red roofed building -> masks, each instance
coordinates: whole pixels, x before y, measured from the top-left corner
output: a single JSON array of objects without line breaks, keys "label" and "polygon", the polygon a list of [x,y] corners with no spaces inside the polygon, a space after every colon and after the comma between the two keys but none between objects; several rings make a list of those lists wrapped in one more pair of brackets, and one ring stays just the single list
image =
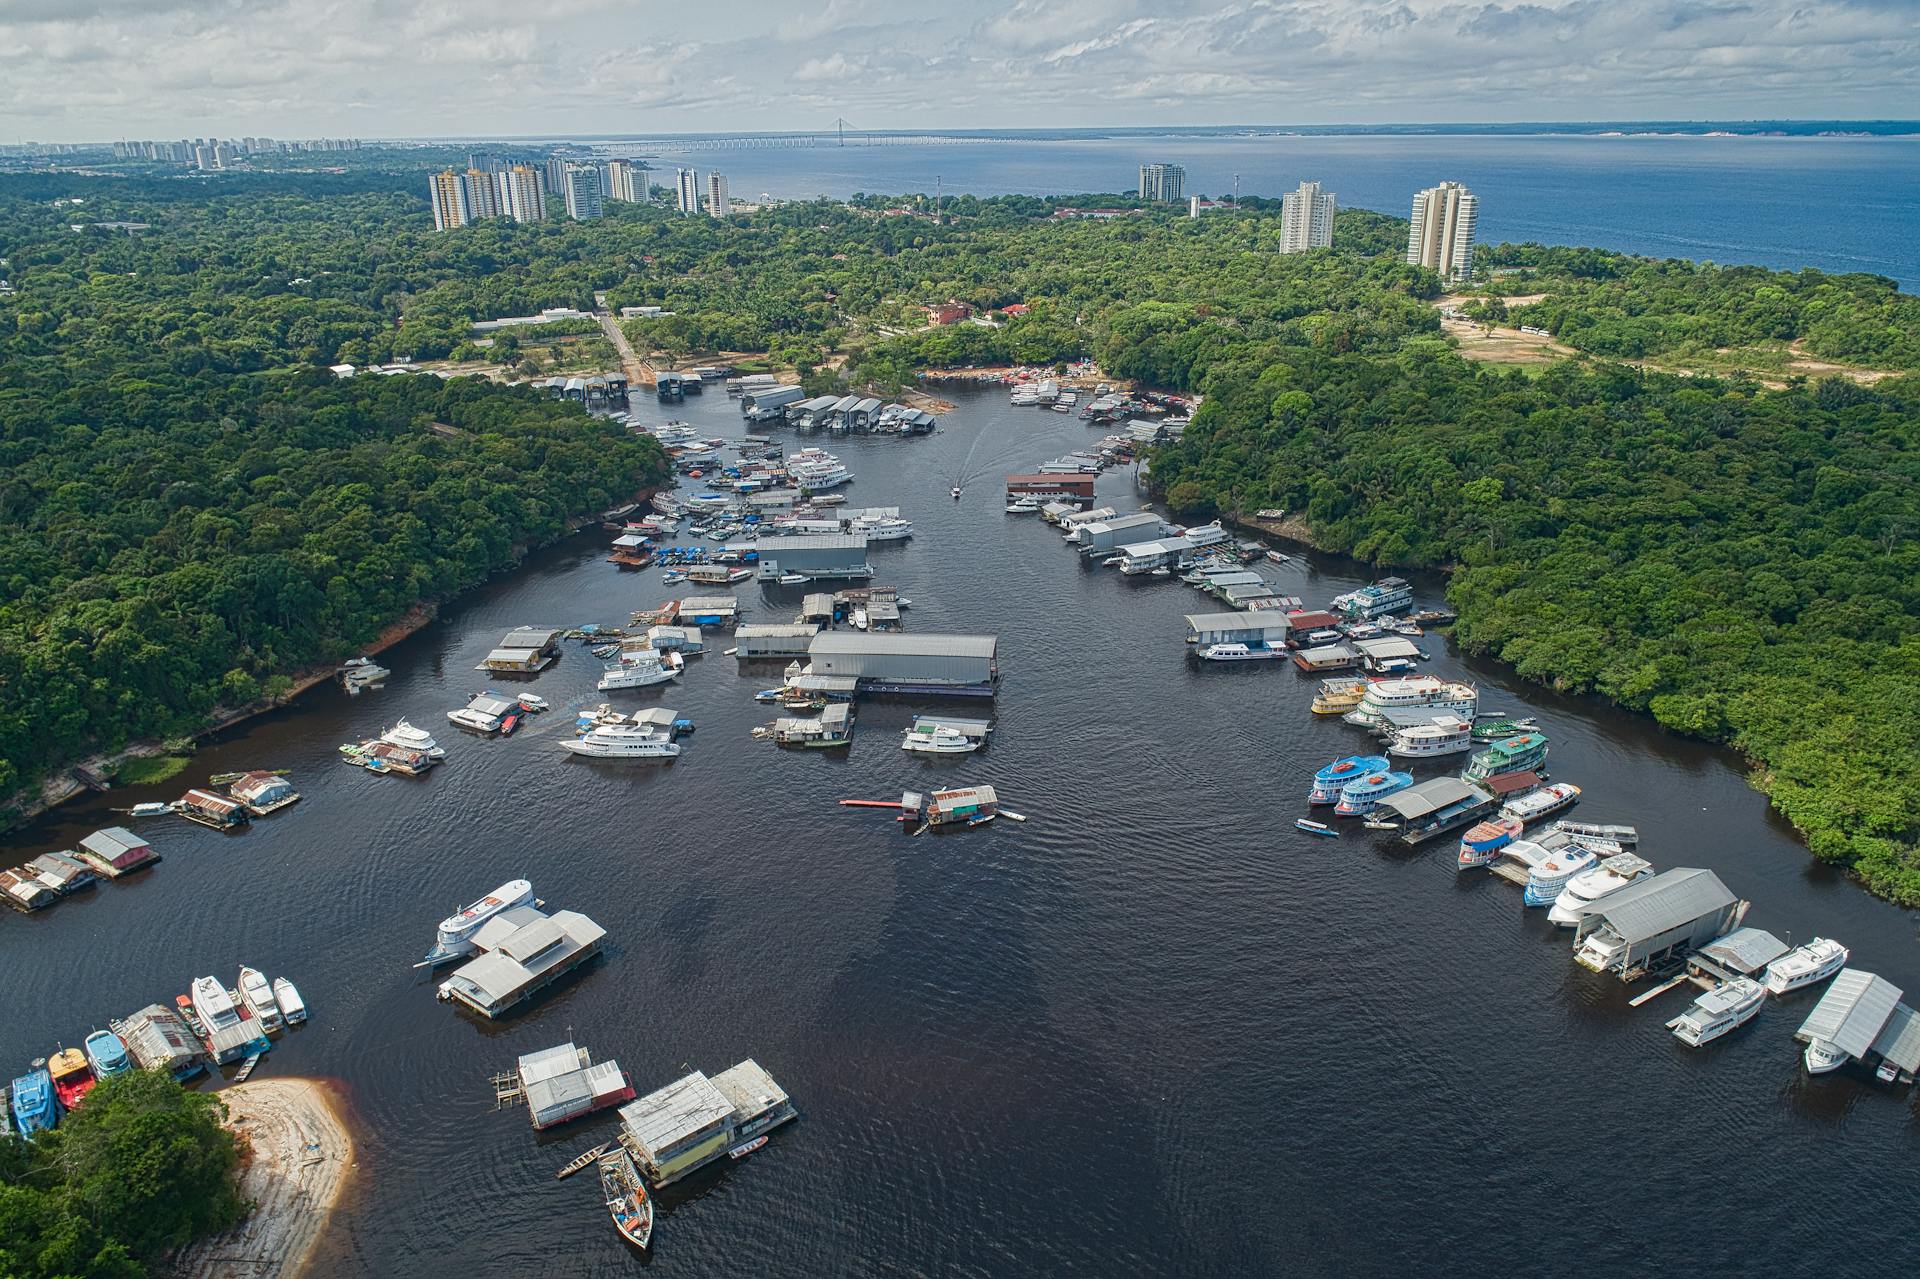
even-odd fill
[{"label": "red roofed building", "polygon": [[968,319],[972,313],[972,308],[966,303],[950,300],[948,302],[927,307],[930,322],[936,326],[952,325]]},{"label": "red roofed building", "polygon": [[1025,303],[1013,303],[999,309],[1008,316],[1014,316],[1027,314],[1031,308]]}]

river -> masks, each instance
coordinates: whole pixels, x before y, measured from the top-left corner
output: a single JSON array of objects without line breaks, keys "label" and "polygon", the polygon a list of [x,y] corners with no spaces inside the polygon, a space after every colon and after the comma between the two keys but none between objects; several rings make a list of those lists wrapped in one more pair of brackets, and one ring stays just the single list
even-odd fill
[{"label": "river", "polygon": [[[650,1266],[669,1275],[1516,1273],[1553,1258],[1598,1272],[1896,1271],[1919,1260],[1904,1194],[1920,1144],[1912,1096],[1855,1071],[1809,1080],[1790,1036],[1815,998],[1778,1001],[1725,1041],[1691,1052],[1664,1031],[1685,994],[1629,1010],[1629,989],[1572,965],[1566,940],[1507,883],[1455,872],[1448,842],[1413,851],[1360,831],[1321,841],[1292,832],[1311,770],[1366,743],[1357,730],[1306,713],[1315,680],[1263,664],[1201,669],[1187,657],[1182,615],[1210,607],[1189,587],[1084,567],[1043,524],[1002,513],[996,478],[1089,442],[1097,431],[971,391],[931,438],[839,440],[855,504],[901,504],[918,535],[873,551],[881,582],[903,588],[911,631],[997,632],[1003,678],[988,752],[927,762],[895,748],[910,714],[939,704],[895,699],[865,706],[849,752],[783,752],[748,737],[779,667],[744,668],[713,646],[672,689],[612,695],[677,707],[699,726],[672,765],[601,765],[565,755],[560,710],[504,741],[459,735],[443,716],[487,681],[473,666],[510,626],[618,621],[669,596],[656,573],[616,570],[599,531],[573,538],[464,600],[384,657],[395,677],[357,699],[328,687],[209,746],[174,784],[67,805],[15,838],[14,858],[70,845],[132,799],[167,798],[212,770],[290,767],[305,799],[233,836],[166,819],[143,826],[166,861],[32,917],[0,917],[0,1060],[18,1065],[206,974],[250,963],[298,982],[314,1014],[261,1064],[262,1076],[321,1075],[342,1081],[360,1140],[358,1192],[324,1248],[317,1274],[612,1275],[633,1271],[586,1177],[556,1184],[553,1169],[615,1129],[612,1113],[537,1136],[520,1110],[495,1113],[486,1075],[568,1037],[620,1062],[642,1091],[754,1056],[790,1092],[802,1114],[757,1155],[666,1193]],[[1749,922],[1798,940],[1835,935],[1897,985],[1920,986],[1912,919],[1818,865],[1748,785],[1737,759],[1593,702],[1546,695],[1490,663],[1460,661],[1436,636],[1431,671],[1478,680],[1484,703],[1542,715],[1557,777],[1585,787],[1581,818],[1637,822],[1656,866],[1710,866],[1754,906]],[[583,909],[609,930],[609,954],[529,1010],[489,1026],[438,1003],[417,959],[448,909],[523,874],[551,907]],[[990,782],[1031,822],[912,839],[883,814],[836,805],[945,779]],[[335,748],[405,716],[438,732],[450,758],[425,779],[381,778],[339,764]],[[1314,603],[1366,580],[1364,567],[1319,556],[1268,573]],[[597,662],[574,645],[532,688],[560,707],[593,702]],[[741,434],[736,402],[712,392],[675,413],[719,435]],[[740,590],[752,621],[787,621],[799,592],[755,583]],[[1129,474],[1113,471],[1100,493],[1131,506]],[[967,470],[980,474],[957,504],[947,487]]]}]

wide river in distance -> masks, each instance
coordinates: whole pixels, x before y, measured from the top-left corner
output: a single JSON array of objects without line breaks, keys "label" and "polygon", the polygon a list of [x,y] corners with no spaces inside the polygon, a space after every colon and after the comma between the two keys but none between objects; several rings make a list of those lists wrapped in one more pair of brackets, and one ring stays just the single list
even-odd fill
[{"label": "wide river in distance", "polygon": [[[70,845],[131,801],[171,797],[214,770],[288,767],[305,799],[233,836],[167,818],[141,825],[166,860],[33,916],[0,916],[0,1060],[13,1070],[115,1017],[245,963],[296,980],[314,1013],[261,1063],[261,1074],[339,1080],[359,1145],[355,1188],[314,1269],[320,1275],[906,1275],[1513,1274],[1574,1265],[1593,1273],[1902,1273],[1919,1261],[1908,1192],[1920,1143],[1912,1089],[1883,1087],[1857,1068],[1809,1079],[1791,1036],[1817,995],[1778,999],[1728,1039],[1689,1051],[1662,1027],[1688,1000],[1680,990],[1630,1010],[1631,988],[1573,965],[1568,940],[1506,882],[1454,870],[1451,840],[1412,849],[1359,829],[1326,841],[1294,832],[1312,770],[1370,743],[1357,729],[1307,713],[1316,681],[1278,664],[1202,667],[1187,654],[1182,615],[1216,608],[1188,586],[1086,566],[1034,517],[1004,514],[999,477],[1092,442],[1095,429],[970,391],[930,438],[822,440],[855,471],[849,502],[904,507],[917,536],[872,551],[879,578],[910,597],[909,631],[997,633],[1002,672],[991,748],[975,757],[920,759],[896,746],[913,712],[981,713],[985,705],[893,698],[862,705],[851,750],[787,753],[748,736],[773,713],[751,699],[781,668],[726,658],[721,635],[673,687],[610,695],[622,706],[671,705],[698,725],[671,765],[589,763],[560,750],[573,707],[597,702],[598,663],[578,644],[529,686],[558,708],[505,741],[456,733],[444,717],[488,680],[473,667],[509,627],[617,622],[672,595],[655,572],[616,569],[597,529],[538,554],[384,656],[391,682],[355,699],[330,686],[207,747],[176,783],[69,804],[13,838],[12,859]],[[1484,705],[1542,717],[1556,777],[1585,787],[1580,818],[1637,823],[1656,866],[1709,866],[1753,906],[1748,922],[1798,941],[1837,936],[1861,966],[1920,989],[1913,919],[1818,865],[1747,784],[1739,760],[1588,700],[1555,697],[1434,637],[1429,671],[1479,682]],[[756,1155],[668,1190],[648,1261],[618,1244],[589,1176],[556,1183],[556,1167],[617,1129],[613,1112],[537,1135],[520,1109],[495,1112],[487,1075],[567,1038],[620,1062],[642,1092],[753,1056],[790,1092],[801,1114]],[[413,968],[447,911],[516,876],[609,930],[608,954],[519,1014],[489,1025],[434,1000],[432,977]],[[881,812],[837,805],[942,783],[989,782],[1029,821],[916,839]],[[380,778],[339,763],[336,748],[406,716],[440,735],[450,757],[425,779]],[[1363,566],[1314,555],[1263,572],[1315,604],[1367,580]],[[673,411],[708,435],[739,437],[737,402],[713,391]],[[751,583],[738,588],[750,622],[790,621],[800,590]],[[1135,507],[1130,473],[1102,475],[1102,498]]]}]

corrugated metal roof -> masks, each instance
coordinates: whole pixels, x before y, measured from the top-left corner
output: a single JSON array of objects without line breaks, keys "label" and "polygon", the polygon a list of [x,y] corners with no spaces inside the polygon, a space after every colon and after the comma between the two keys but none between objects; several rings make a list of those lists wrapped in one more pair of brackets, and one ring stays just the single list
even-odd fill
[{"label": "corrugated metal roof", "polygon": [[713,1077],[711,1082],[716,1089],[731,1102],[736,1113],[744,1119],[751,1118],[766,1110],[788,1101],[788,1095],[754,1059],[748,1059]]},{"label": "corrugated metal roof", "polygon": [[1602,919],[1629,944],[1645,941],[1734,904],[1737,898],[1712,871],[1701,868],[1673,868],[1608,895],[1600,900],[1591,914]]},{"label": "corrugated metal roof", "polygon": [[1871,1049],[1909,1074],[1920,1073],[1920,1017],[1904,1003],[1898,1003]]},{"label": "corrugated metal roof", "polygon": [[1380,800],[1380,805],[1391,809],[1404,820],[1414,820],[1476,797],[1483,802],[1492,798],[1478,788],[1458,777],[1440,777],[1421,783]]},{"label": "corrugated metal roof", "polygon": [[558,630],[544,628],[525,627],[512,630],[501,640],[500,648],[542,648],[555,642],[559,634]]},{"label": "corrugated metal roof", "polygon": [[93,832],[81,839],[81,847],[110,860],[126,852],[148,847],[148,842],[124,827],[117,826]]},{"label": "corrugated metal roof", "polygon": [[585,1054],[573,1043],[569,1042],[522,1056],[518,1059],[517,1070],[523,1086],[578,1071],[583,1067]]},{"label": "corrugated metal roof", "polygon": [[695,1072],[624,1106],[618,1111],[628,1134],[649,1158],[657,1158],[659,1152],[726,1120],[735,1112],[732,1103],[700,1072]]},{"label": "corrugated metal roof", "polygon": [[1419,649],[1411,640],[1398,636],[1385,636],[1352,641],[1353,647],[1363,654],[1376,659],[1418,656]]},{"label": "corrugated metal roof", "polygon": [[1795,1038],[1825,1041],[1856,1058],[1866,1056],[1902,998],[1902,990],[1878,975],[1846,967],[1837,975],[1796,1033]]},{"label": "corrugated metal roof", "polygon": [[1196,633],[1212,631],[1260,631],[1270,634],[1277,633],[1284,635],[1290,631],[1290,625],[1283,616],[1262,616],[1242,611],[1186,615],[1185,621],[1190,631]]},{"label": "corrugated metal roof", "polygon": [[816,624],[750,624],[741,626],[734,632],[736,640],[764,638],[811,637],[819,632]]},{"label": "corrugated metal roof", "polygon": [[1783,941],[1766,931],[1749,927],[1743,927],[1700,949],[1700,953],[1715,962],[1736,972],[1749,975],[1759,971],[1790,949]]},{"label": "corrugated metal roof", "polygon": [[1122,554],[1130,558],[1143,558],[1160,555],[1175,554],[1181,551],[1193,549],[1193,543],[1183,536],[1123,545],[1119,549]]},{"label": "corrugated metal roof", "polygon": [[864,549],[870,542],[866,534],[821,533],[817,534],[790,534],[774,540],[752,544],[762,555],[776,558],[786,551],[796,549]]},{"label": "corrugated metal roof", "polygon": [[829,631],[817,634],[809,644],[809,655],[854,655],[877,654],[912,656],[993,658],[997,650],[997,636],[952,634],[844,632]]}]

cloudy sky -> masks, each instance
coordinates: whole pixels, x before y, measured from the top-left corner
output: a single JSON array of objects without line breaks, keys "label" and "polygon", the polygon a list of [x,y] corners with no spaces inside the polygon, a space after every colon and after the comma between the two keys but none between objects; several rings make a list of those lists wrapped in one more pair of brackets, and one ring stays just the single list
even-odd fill
[{"label": "cloudy sky", "polygon": [[9,50],[0,79],[0,140],[57,140],[221,134],[414,136],[818,129],[840,116],[863,128],[1633,119],[1912,118],[1920,115],[1920,24],[1916,0],[1139,0],[713,0],[694,5],[642,0],[0,0],[0,36]]}]

